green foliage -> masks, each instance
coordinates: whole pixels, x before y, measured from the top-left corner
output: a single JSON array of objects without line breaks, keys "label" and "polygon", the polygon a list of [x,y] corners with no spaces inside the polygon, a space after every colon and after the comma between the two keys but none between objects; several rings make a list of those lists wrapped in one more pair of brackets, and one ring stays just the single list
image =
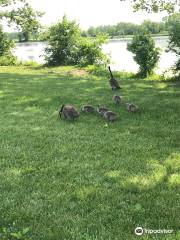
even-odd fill
[{"label": "green foliage", "polygon": [[93,65],[93,64],[97,65],[102,64],[108,62],[108,58],[102,53],[102,49],[101,47],[102,45],[105,41],[105,37],[99,37],[101,36],[97,37],[95,38],[97,39],[93,39],[82,37],[80,42],[79,43],[77,55],[77,64],[83,65],[84,66],[89,65]]},{"label": "green foliage", "polygon": [[45,49],[46,55],[46,59],[49,65],[62,65],[75,64],[75,57],[77,54],[78,49],[77,46],[80,39],[80,30],[78,25],[73,21],[71,22],[67,20],[66,16],[63,16],[63,21],[58,23],[50,28],[49,31],[48,47]]},{"label": "green foliage", "polygon": [[127,49],[133,53],[134,55],[134,60],[136,61],[140,68],[140,70],[139,72],[141,76],[145,77],[151,74],[152,74],[153,70],[156,66],[158,62],[160,53],[159,54],[159,49],[155,47],[155,43],[154,39],[150,36],[150,34],[144,31],[142,31],[133,37],[132,42],[128,44]]},{"label": "green foliage", "polygon": [[0,56],[0,66],[9,66],[16,65],[17,59],[16,57],[11,54],[3,56]]},{"label": "green foliage", "polygon": [[13,42],[9,40],[8,40],[6,35],[3,31],[1,25],[0,27],[0,56],[2,56],[6,54],[7,52],[8,54],[10,50],[13,46]]},{"label": "green foliage", "polygon": [[[40,26],[39,19],[43,14],[42,12],[34,11],[34,10],[28,3],[24,3],[26,4],[22,7],[15,10],[14,9],[10,12],[8,11],[4,13],[4,15],[8,20],[9,24],[14,23],[16,24],[18,31],[22,32],[23,34],[24,40],[28,42],[30,33],[37,33]],[[19,35],[20,39],[21,41],[21,35]]]},{"label": "green foliage", "polygon": [[[142,10],[144,10],[148,12],[154,12],[156,13],[160,11],[166,11],[166,12],[170,13],[174,12],[177,7],[179,6],[178,1],[179,0],[147,0],[131,0],[132,3],[135,11]],[[119,0],[122,1],[127,1],[125,0]]]},{"label": "green foliage", "polygon": [[10,65],[14,65],[16,61],[16,58],[12,55],[11,51],[14,46],[14,43],[10,40],[8,39],[6,34],[3,31],[1,25],[0,28],[0,66],[4,65],[5,66]]},{"label": "green foliage", "polygon": [[92,37],[96,37],[99,34],[106,34],[112,37],[125,35],[134,34],[136,31],[137,33],[137,28],[138,28],[136,24],[130,23],[119,23],[115,25],[109,25],[94,27],[90,27],[87,31],[87,35]]},{"label": "green foliage", "polygon": [[101,37],[96,39],[92,39],[86,38],[81,36],[81,31],[78,24],[74,21],[69,21],[64,15],[63,21],[58,23],[50,28],[48,36],[47,35],[48,41],[48,46],[45,50],[46,54],[45,57],[48,65],[56,66],[61,65],[74,65],[79,64],[81,65],[96,64],[107,60],[102,52],[101,46],[105,42],[105,38]]},{"label": "green foliage", "polygon": [[111,37],[116,37],[120,36],[133,35],[143,28],[148,30],[151,34],[164,34],[164,31],[166,31],[165,24],[166,23],[160,22],[145,21],[140,25],[132,23],[121,22],[116,24],[117,25],[106,25],[102,26],[94,27],[93,26],[88,29],[87,32],[83,32],[83,35],[86,36],[96,37],[99,34],[105,34]]},{"label": "green foliage", "polygon": [[178,58],[176,63],[175,66],[175,71],[176,73],[180,73],[180,13],[176,13],[176,14],[171,15],[166,19],[166,23],[168,27],[169,35],[169,43],[168,50],[174,52]]},{"label": "green foliage", "polygon": [[[103,77],[108,79],[109,77],[109,72],[107,71],[107,67],[103,65],[99,66],[93,65],[89,65],[85,68],[87,72],[94,75],[99,77]],[[125,71],[119,72],[114,72],[113,70],[113,75],[118,78],[121,79],[129,79],[134,78],[136,77],[134,73],[128,72],[123,72]]]},{"label": "green foliage", "polygon": [[14,4],[18,2],[25,2],[25,0],[0,0],[0,6],[3,7],[10,6],[8,5]]},{"label": "green foliage", "polygon": [[158,34],[164,32],[166,29],[166,27],[164,23],[162,22],[153,22],[149,20],[145,20],[141,25],[140,27],[146,29],[149,33],[154,34]]},{"label": "green foliage", "polygon": [[[44,13],[37,11],[36,11],[24,0],[0,0],[0,5],[2,8],[0,12],[0,19],[4,19],[5,18],[7,20],[9,25],[14,24],[16,25],[18,31],[22,33],[23,34],[19,34],[19,38],[20,42],[23,38],[24,42],[29,40],[29,35],[32,34],[37,34],[38,31],[41,26],[39,22],[39,19]],[[18,4],[19,2],[23,3],[19,6]],[[14,5],[15,6],[17,7],[15,9]]]}]

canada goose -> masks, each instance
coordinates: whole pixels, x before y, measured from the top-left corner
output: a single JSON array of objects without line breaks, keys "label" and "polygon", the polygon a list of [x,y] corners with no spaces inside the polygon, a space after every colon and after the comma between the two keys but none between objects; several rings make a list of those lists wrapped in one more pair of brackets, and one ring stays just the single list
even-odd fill
[{"label": "canada goose", "polygon": [[84,105],[81,109],[82,112],[87,113],[91,113],[95,112],[95,108],[91,105]]},{"label": "canada goose", "polygon": [[126,103],[126,107],[127,111],[132,112],[137,112],[139,109],[140,108],[136,105],[131,103]]},{"label": "canada goose", "polygon": [[113,101],[116,103],[114,104],[120,105],[120,104],[122,101],[122,97],[117,95],[116,95],[114,96],[113,97]]},{"label": "canada goose", "polygon": [[62,118],[62,116],[66,119],[73,120],[74,120],[74,119],[79,117],[79,114],[75,107],[71,105],[65,105],[63,104],[59,112],[60,118]]},{"label": "canada goose", "polygon": [[112,89],[113,90],[121,89],[121,87],[120,87],[118,82],[114,77],[111,70],[110,66],[108,67],[110,74],[111,78],[110,78],[109,82]]},{"label": "canada goose", "polygon": [[97,112],[102,116],[103,116],[105,112],[109,111],[109,109],[103,106],[99,106],[98,104]]},{"label": "canada goose", "polygon": [[117,118],[117,114],[114,112],[110,111],[106,111],[103,116],[103,117],[109,121],[115,121]]}]

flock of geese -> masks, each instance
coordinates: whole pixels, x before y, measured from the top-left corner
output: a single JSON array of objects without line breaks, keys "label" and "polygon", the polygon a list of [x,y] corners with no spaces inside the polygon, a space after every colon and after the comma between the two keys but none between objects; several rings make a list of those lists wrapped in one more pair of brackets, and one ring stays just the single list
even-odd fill
[{"label": "flock of geese", "polygon": [[[117,113],[114,112],[109,110],[107,107],[98,105],[97,110],[94,106],[90,105],[85,105],[81,108],[81,112],[84,113],[93,113],[98,112],[98,114],[108,121],[113,121],[117,120],[118,116]],[[69,120],[73,120],[79,117],[81,115],[73,105],[65,105],[63,104],[60,109],[59,112],[60,117],[61,119],[63,118]],[[114,77],[110,68],[111,67],[108,67],[110,74],[111,77],[109,81],[110,85],[112,90],[116,90],[121,89],[121,88],[118,82]],[[132,103],[125,103],[125,104],[127,111],[132,112],[136,112],[139,110],[138,106]],[[113,96],[113,102],[117,105],[121,105],[122,103],[122,97],[118,95],[114,95],[116,96]]]}]

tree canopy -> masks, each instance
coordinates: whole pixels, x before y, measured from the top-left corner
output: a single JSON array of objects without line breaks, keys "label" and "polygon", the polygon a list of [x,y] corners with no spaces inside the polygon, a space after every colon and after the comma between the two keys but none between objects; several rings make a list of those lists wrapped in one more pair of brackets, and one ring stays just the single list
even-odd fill
[{"label": "tree canopy", "polygon": [[81,31],[78,24],[74,21],[69,21],[64,15],[63,20],[54,25],[50,27],[49,32],[49,36],[47,37],[48,45],[45,50],[45,57],[47,64],[52,66],[65,65],[88,65],[97,64],[102,62],[106,62],[107,60],[106,56],[102,53],[102,45],[105,41],[104,37],[95,39],[88,38],[81,37]]},{"label": "tree canopy", "polygon": [[13,65],[15,63],[16,59],[13,55],[12,52],[11,52],[14,46],[14,43],[10,40],[8,39],[6,34],[4,33],[1,24],[0,26],[0,66],[3,65]]},{"label": "tree canopy", "polygon": [[0,5],[1,7],[5,7],[11,5],[12,4],[16,4],[18,2],[25,2],[25,0],[0,0]]},{"label": "tree canopy", "polygon": [[25,41],[28,41],[29,39],[29,34],[32,33],[37,32],[41,25],[40,24],[39,19],[43,14],[42,12],[36,11],[27,3],[25,3],[23,7],[16,9],[18,10],[13,10],[10,12],[5,12],[4,15],[8,20],[9,24],[13,23],[17,25],[16,26],[17,30],[23,33]]},{"label": "tree canopy", "polygon": [[124,22],[117,23],[116,25],[106,25],[95,27],[91,26],[87,31],[83,31],[83,36],[88,36],[95,37],[100,34],[105,34],[113,38],[113,37],[117,37],[129,35],[133,35],[138,33],[141,29],[145,29],[148,30],[149,33],[154,34],[164,34],[167,30],[166,26],[164,22],[154,22],[147,20],[140,25],[132,23]]},{"label": "tree canopy", "polygon": [[[26,2],[26,0],[0,0],[0,8],[1,6],[0,17],[1,19],[5,18],[7,21],[9,25],[14,24],[19,32],[21,32],[24,37],[24,40],[27,41],[29,40],[29,34],[37,32],[41,25],[40,26],[39,18],[45,13],[37,11],[36,11],[31,7],[29,3]],[[13,4],[14,6],[12,10],[8,10],[10,9],[5,7],[12,6]],[[19,2],[23,2],[21,6],[15,5]]]},{"label": "tree canopy", "polygon": [[153,70],[156,66],[158,62],[160,55],[159,48],[156,48],[154,40],[146,30],[142,30],[142,31],[135,35],[130,43],[128,43],[127,49],[133,53],[134,55],[134,59],[137,63],[139,66],[139,74],[144,77],[146,77],[153,72]]},{"label": "tree canopy", "polygon": [[[180,7],[180,3],[179,0],[128,0],[132,2],[133,6],[135,11],[142,10],[144,10],[148,12],[156,12],[156,13],[160,11],[167,11],[169,13],[173,13],[176,9]],[[125,0],[119,0],[122,1],[127,1]]]},{"label": "tree canopy", "polygon": [[177,58],[177,60],[175,66],[175,72],[178,72],[180,75],[180,13],[176,13],[171,15],[167,18],[166,19],[166,24],[168,28],[169,34],[169,44],[168,49],[176,54]]}]

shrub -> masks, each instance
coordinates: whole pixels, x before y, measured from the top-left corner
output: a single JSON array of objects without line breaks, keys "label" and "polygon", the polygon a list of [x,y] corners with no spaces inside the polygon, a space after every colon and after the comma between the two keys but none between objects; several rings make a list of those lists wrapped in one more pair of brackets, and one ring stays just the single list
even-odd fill
[{"label": "shrub", "polygon": [[80,64],[81,65],[96,64],[107,60],[102,52],[101,46],[105,42],[105,38],[92,39],[83,37],[81,36],[81,32],[79,26],[76,22],[72,21],[68,21],[65,15],[62,21],[53,26],[49,29],[48,40],[48,46],[45,50],[46,55],[45,56],[46,61],[48,65],[54,66],[63,65],[76,65]]},{"label": "shrub", "polygon": [[180,13],[175,13],[177,14],[173,14],[167,18],[166,22],[167,28],[168,26],[169,38],[169,43],[168,50],[174,52],[176,54],[177,58],[177,60],[175,64],[175,69],[174,67],[175,73],[176,73],[180,74]]},{"label": "shrub", "polygon": [[16,65],[17,59],[16,57],[11,54],[10,55],[2,56],[0,56],[0,66],[11,66]]},{"label": "shrub", "polygon": [[128,45],[127,49],[133,53],[134,55],[135,53],[134,60],[136,61],[140,68],[139,70],[139,74],[144,77],[146,77],[151,74],[153,73],[153,69],[155,68],[157,64],[159,59],[160,53],[159,49],[155,47],[155,42],[151,36],[150,35],[150,34],[143,30],[142,29],[139,33],[134,36],[132,42],[128,44]]},{"label": "shrub", "polygon": [[14,46],[14,45],[13,41],[8,39],[6,35],[3,31],[1,25],[0,28],[0,66],[4,65],[8,66],[6,65],[14,65],[16,61],[16,57],[14,57],[11,51]]},{"label": "shrub", "polygon": [[100,36],[93,39],[82,37],[80,42],[79,43],[77,55],[77,64],[84,66],[96,64],[94,65],[100,65],[105,63],[108,62],[108,59],[106,55],[102,53],[102,49],[101,47],[104,42],[105,42],[105,38]]}]

